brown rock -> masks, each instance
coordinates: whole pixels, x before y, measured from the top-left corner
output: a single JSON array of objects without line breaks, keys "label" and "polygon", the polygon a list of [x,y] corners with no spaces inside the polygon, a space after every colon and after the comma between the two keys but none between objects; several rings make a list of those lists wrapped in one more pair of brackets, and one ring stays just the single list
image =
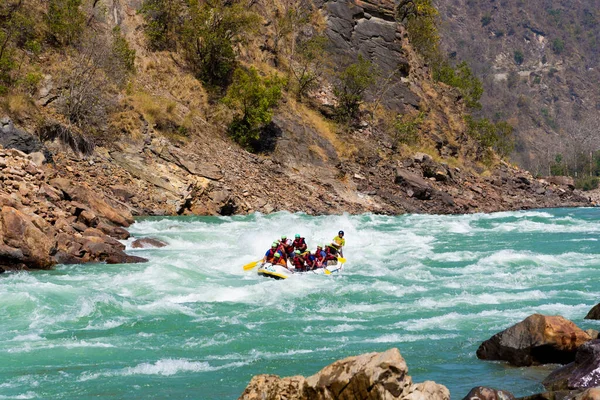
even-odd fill
[{"label": "brown rock", "polygon": [[125,229],[120,227],[113,226],[103,222],[99,222],[96,228],[100,230],[107,235],[120,240],[127,240],[130,236],[129,232]]},{"label": "brown rock", "polygon": [[152,238],[139,238],[141,239],[136,239],[131,245],[132,248],[161,248],[167,246],[167,243],[164,242],[158,239]]},{"label": "brown rock", "polygon": [[539,314],[534,314],[523,321],[495,335],[481,344],[477,351],[477,358],[491,360],[504,360],[515,366],[526,366],[553,363],[565,364],[574,360],[577,348],[591,339],[589,335],[578,327],[572,322],[559,316],[546,316]]},{"label": "brown rock", "polygon": [[92,211],[84,210],[79,214],[78,220],[82,222],[88,226],[93,227],[97,225],[98,223],[98,218]]},{"label": "brown rock", "polygon": [[56,243],[34,225],[30,217],[11,207],[4,206],[0,213],[2,221],[2,231],[4,238],[4,243],[10,247],[20,250],[23,254],[23,258],[19,260],[15,260],[9,259],[4,261],[13,262],[22,262],[33,268],[49,268],[57,262],[50,256]]},{"label": "brown rock", "polygon": [[448,389],[433,382],[426,382],[419,384],[413,384],[411,378],[407,375],[408,369],[404,360],[398,350],[394,348],[382,353],[370,353],[337,361],[326,367],[316,374],[307,378],[300,376],[283,378],[273,375],[259,375],[254,377],[239,399],[242,400],[283,399],[292,400],[366,399],[415,399],[448,400],[450,396]]},{"label": "brown rock", "polygon": [[472,389],[462,400],[514,400],[515,398],[513,394],[509,392],[486,387],[479,386]]},{"label": "brown rock", "polygon": [[81,186],[74,185],[66,179],[62,178],[56,178],[50,181],[50,184],[64,193],[66,198],[72,200],[82,203],[97,215],[97,216],[102,217],[117,225],[127,227],[134,222],[130,212],[119,210],[109,205],[100,195],[89,190]]}]

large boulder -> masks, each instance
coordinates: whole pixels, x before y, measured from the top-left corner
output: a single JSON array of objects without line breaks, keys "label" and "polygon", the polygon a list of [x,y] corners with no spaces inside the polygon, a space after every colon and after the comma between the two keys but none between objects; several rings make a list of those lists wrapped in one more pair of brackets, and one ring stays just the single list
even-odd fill
[{"label": "large boulder", "polygon": [[430,200],[435,190],[427,183],[425,179],[414,173],[398,167],[396,171],[395,183],[404,187],[410,197],[414,197],[421,200]]},{"label": "large boulder", "polygon": [[600,304],[598,304],[592,308],[585,317],[585,319],[589,319],[596,320],[600,319]]},{"label": "large boulder", "polygon": [[479,386],[472,389],[462,400],[516,400],[513,394],[507,391],[494,389],[493,388],[483,387]]},{"label": "large boulder", "polygon": [[369,353],[337,361],[326,367],[316,374],[307,378],[300,376],[283,378],[273,375],[258,375],[253,378],[239,399],[246,400],[281,399],[294,400],[364,399],[412,399],[448,400],[450,396],[448,389],[444,386],[429,381],[413,385],[411,377],[407,375],[408,368],[398,349],[394,348],[382,353]]},{"label": "large boulder", "polygon": [[567,390],[592,388],[600,385],[600,340],[593,340],[582,345],[577,351],[575,361],[554,371],[543,381],[543,385],[550,390]]},{"label": "large boulder", "polygon": [[27,154],[43,151],[47,152],[40,140],[35,136],[25,131],[16,128],[13,123],[9,118],[5,117],[5,118],[0,119],[0,145],[8,149],[17,149]]},{"label": "large boulder", "polygon": [[0,263],[7,266],[23,264],[33,268],[49,268],[57,263],[52,256],[55,245],[54,240],[40,229],[36,224],[43,226],[41,222],[33,219],[33,218],[12,207],[4,206],[0,212]]},{"label": "large boulder", "polygon": [[565,364],[574,360],[577,349],[583,344],[591,340],[591,337],[572,322],[560,316],[546,316],[539,314],[534,314],[521,322],[495,335],[481,344],[477,351],[477,358],[491,360],[504,360],[515,366],[528,366],[552,363]]}]

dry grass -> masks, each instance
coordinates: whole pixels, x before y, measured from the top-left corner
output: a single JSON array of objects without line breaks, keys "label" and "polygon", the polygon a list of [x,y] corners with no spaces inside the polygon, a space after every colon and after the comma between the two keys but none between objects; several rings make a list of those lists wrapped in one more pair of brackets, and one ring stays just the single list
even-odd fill
[{"label": "dry grass", "polygon": [[21,121],[31,115],[35,113],[36,108],[30,96],[24,94],[18,93],[12,93],[14,94],[9,94],[4,98],[3,107],[10,116],[17,121]]},{"label": "dry grass", "polygon": [[303,122],[307,123],[318,132],[320,136],[330,142],[339,157],[351,157],[357,150],[355,146],[351,144],[341,140],[341,136],[336,132],[338,132],[336,124],[330,121],[328,121],[316,111],[290,98],[287,103],[289,109],[301,118]]}]

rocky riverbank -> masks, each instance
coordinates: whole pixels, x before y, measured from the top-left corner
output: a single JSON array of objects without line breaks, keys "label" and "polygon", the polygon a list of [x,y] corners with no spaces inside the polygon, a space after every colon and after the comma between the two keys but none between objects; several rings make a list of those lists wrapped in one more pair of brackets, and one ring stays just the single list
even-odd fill
[{"label": "rocky riverbank", "polygon": [[58,263],[73,264],[92,262],[123,263],[146,261],[140,257],[130,256],[124,253],[125,246],[117,240],[130,237],[126,229],[134,220],[128,210],[121,209],[86,184],[76,184],[58,175],[52,166],[43,163],[45,155],[35,152],[28,155],[16,149],[4,149],[0,147],[0,267],[4,270],[43,269],[47,269]]}]

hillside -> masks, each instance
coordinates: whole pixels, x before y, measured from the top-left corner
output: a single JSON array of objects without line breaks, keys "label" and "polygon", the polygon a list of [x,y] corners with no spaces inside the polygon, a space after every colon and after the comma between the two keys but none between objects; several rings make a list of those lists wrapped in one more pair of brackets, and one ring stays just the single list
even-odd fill
[{"label": "hillside", "polygon": [[577,176],[596,174],[600,133],[598,129],[598,111],[600,102],[598,62],[600,58],[600,17],[598,13],[599,2],[578,0],[566,2],[555,0],[528,1],[510,0],[496,1],[440,0],[436,2],[440,12],[442,46],[448,56],[459,61],[466,60],[480,79],[484,82],[485,92],[481,101],[483,105],[482,114],[493,120],[505,119],[516,128],[517,147],[511,158],[521,166],[539,175],[562,174]]},{"label": "hillside", "polygon": [[[58,175],[95,188],[115,204],[127,207],[133,215],[266,213],[283,210],[313,213],[369,212],[398,214],[408,212],[457,213],[590,204],[587,199],[560,181],[539,180],[501,160],[466,130],[464,102],[456,89],[433,81],[428,66],[412,47],[403,25],[397,22],[393,1],[319,1],[297,0],[222,3],[167,2],[176,8],[141,8],[161,1],[42,2],[30,0],[10,3],[2,10],[7,48],[11,48],[14,66],[3,75],[3,112],[14,122],[3,127],[4,146],[9,133],[27,136],[27,131],[42,141]],[[209,36],[187,43],[188,35],[216,33],[223,21],[234,21],[242,27],[227,56],[240,75],[256,73],[247,83],[283,82],[275,107],[255,117],[265,123],[256,129],[257,137],[241,144],[232,133],[232,123],[247,124],[235,103],[248,86],[236,86],[236,75],[208,69],[197,56],[203,52],[189,44],[205,43]],[[346,67],[358,64],[363,59],[376,72],[349,120],[340,121],[339,85]],[[174,24],[160,31],[160,43],[150,41],[148,18],[160,18],[172,11]],[[314,85],[300,95],[293,79],[303,61],[315,78]],[[326,39],[312,58],[296,58],[307,40],[321,35]],[[21,18],[27,22],[15,31],[12,26]],[[223,13],[220,21],[208,18],[217,11]],[[293,9],[305,13],[287,20],[281,16],[295,15]],[[206,15],[203,3],[216,8]],[[187,8],[186,4],[197,4],[198,9]]]}]

